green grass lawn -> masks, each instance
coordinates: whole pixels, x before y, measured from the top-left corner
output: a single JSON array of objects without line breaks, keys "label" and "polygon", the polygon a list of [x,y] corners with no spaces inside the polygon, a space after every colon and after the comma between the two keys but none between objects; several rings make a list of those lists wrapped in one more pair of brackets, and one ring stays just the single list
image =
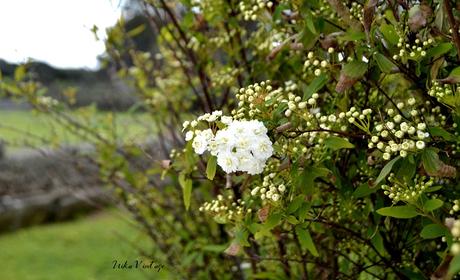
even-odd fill
[{"label": "green grass lawn", "polygon": [[[0,138],[6,141],[9,147],[39,146],[46,146],[59,143],[78,143],[86,140],[77,137],[74,133],[69,132],[68,129],[55,122],[51,117],[31,111],[12,111],[4,110],[0,112]],[[153,135],[153,125],[148,115],[144,113],[114,113],[117,136],[124,141],[138,140],[139,141],[150,135]],[[111,117],[109,112],[99,112],[86,118],[80,116],[79,120],[85,124],[97,128],[99,133],[107,133],[112,123],[109,119]],[[46,139],[44,142],[40,138]]]},{"label": "green grass lawn", "polygon": [[144,250],[148,249],[146,238],[125,220],[127,214],[122,214],[117,210],[108,210],[76,221],[50,225],[44,225],[26,229],[0,236],[0,279],[25,280],[47,280],[126,279],[171,279],[166,268],[159,272],[153,269],[146,268],[142,269],[112,269],[113,260],[124,261],[130,261],[141,260],[135,249],[129,243],[140,245]]}]

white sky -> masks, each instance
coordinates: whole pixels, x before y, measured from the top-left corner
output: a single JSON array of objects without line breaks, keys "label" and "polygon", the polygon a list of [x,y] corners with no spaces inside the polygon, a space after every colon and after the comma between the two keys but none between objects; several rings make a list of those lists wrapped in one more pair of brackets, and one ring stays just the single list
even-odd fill
[{"label": "white sky", "polygon": [[104,52],[104,45],[102,41],[96,41],[95,37],[90,30],[95,24],[99,29],[98,36],[103,39],[106,28],[114,25],[120,14],[120,0],[0,0],[0,57],[10,62],[24,62],[29,58],[46,62],[55,67],[68,68],[97,68],[98,64],[96,56]]}]

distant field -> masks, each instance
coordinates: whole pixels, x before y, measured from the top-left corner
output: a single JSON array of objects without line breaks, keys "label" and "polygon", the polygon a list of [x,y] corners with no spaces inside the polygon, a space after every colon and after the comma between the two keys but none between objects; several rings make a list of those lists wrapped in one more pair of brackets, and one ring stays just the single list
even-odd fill
[{"label": "distant field", "polygon": [[[8,147],[41,146],[46,146],[59,143],[76,143],[84,141],[68,131],[65,127],[55,122],[51,117],[31,111],[5,111],[0,111],[0,138],[8,143]],[[153,124],[148,115],[144,113],[129,114],[127,113],[114,113],[117,130],[117,137],[125,141],[136,140],[141,140],[145,137],[153,134]],[[112,124],[110,112],[97,112],[95,116],[87,119],[82,119],[86,125],[90,124],[102,131],[107,128]]]},{"label": "distant field", "polygon": [[144,236],[139,233],[123,219],[125,215],[116,210],[107,211],[75,221],[50,225],[45,225],[21,230],[12,234],[0,235],[0,279],[29,280],[79,280],[140,279],[173,279],[166,268],[159,272],[153,269],[112,269],[112,260],[129,261],[141,260],[135,249],[120,237],[126,238],[130,242],[148,251],[147,241]]}]

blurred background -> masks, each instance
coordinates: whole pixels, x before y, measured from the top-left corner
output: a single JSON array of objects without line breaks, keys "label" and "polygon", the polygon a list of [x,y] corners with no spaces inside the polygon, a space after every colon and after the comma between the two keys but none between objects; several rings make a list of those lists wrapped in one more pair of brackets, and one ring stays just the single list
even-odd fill
[{"label": "blurred background", "polygon": [[[126,214],[115,208],[103,183],[98,178],[98,169],[82,154],[91,152],[92,147],[47,116],[37,114],[29,105],[6,94],[0,100],[0,279],[102,279],[135,279],[152,278],[151,271],[139,270],[113,269],[113,263],[141,259],[136,249],[147,245],[145,238],[128,219]],[[144,26],[146,19],[137,12],[138,1],[104,0],[16,0],[12,1],[0,1],[0,71],[2,80],[13,79],[23,71],[19,65],[26,64],[28,72],[47,89],[46,96],[68,101],[75,110],[89,110],[93,113],[86,121],[96,127],[101,119],[116,119],[123,141],[145,140],[153,129],[145,113],[135,108],[137,100],[131,88],[117,78],[115,67],[110,63],[105,52],[106,29],[114,26],[121,16],[126,30],[136,32],[133,42],[139,50],[147,50],[155,47],[154,33]],[[160,279],[168,274],[156,273],[154,279]]]}]

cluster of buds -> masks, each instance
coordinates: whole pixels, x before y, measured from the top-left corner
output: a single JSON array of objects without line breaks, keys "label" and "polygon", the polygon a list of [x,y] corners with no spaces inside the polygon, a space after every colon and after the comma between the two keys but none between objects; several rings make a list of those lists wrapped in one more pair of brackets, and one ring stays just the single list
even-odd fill
[{"label": "cluster of buds", "polygon": [[281,180],[276,180],[276,173],[271,173],[267,175],[265,175],[263,181],[262,186],[256,186],[256,187],[252,189],[251,194],[253,196],[259,195],[262,200],[270,200],[274,202],[276,202],[280,200],[281,199],[281,195],[286,191],[286,187],[284,183],[277,182]]},{"label": "cluster of buds", "polygon": [[241,88],[236,95],[237,100],[239,100],[238,105],[238,110],[233,110],[232,113],[235,119],[244,119],[247,117],[252,118],[261,112],[260,106],[264,105],[265,98],[270,97],[277,93],[272,93],[273,89],[271,85],[271,81],[267,80],[259,83],[256,83],[245,88]]},{"label": "cluster of buds", "polygon": [[[307,59],[304,63],[304,72],[305,70],[307,76],[312,73],[316,76],[320,76],[325,70],[329,65],[329,62],[326,60],[321,60],[315,57],[314,53],[310,51],[307,55]],[[328,52],[333,54],[334,50],[334,49],[329,47]]]},{"label": "cluster of buds", "polygon": [[192,36],[188,42],[187,44],[187,48],[189,48],[196,52],[200,49],[201,45],[201,43],[196,37]]},{"label": "cluster of buds", "polygon": [[456,90],[453,89],[452,85],[446,83],[446,84],[442,85],[437,81],[433,81],[432,86],[428,92],[429,95],[435,98],[440,102],[444,103],[447,105],[451,107],[455,107],[460,105],[460,102],[457,100],[460,100],[460,87],[457,86]]},{"label": "cluster of buds", "polygon": [[448,226],[449,227],[453,238],[456,242],[452,244],[451,248],[450,249],[453,255],[457,255],[460,254],[460,242],[459,244],[460,236],[460,220],[456,220],[452,219],[451,220]]},{"label": "cluster of buds", "polygon": [[217,72],[213,72],[211,75],[212,85],[215,87],[220,87],[233,85],[235,81],[235,77],[236,77],[240,74],[242,70],[239,68],[231,68],[229,67]]},{"label": "cluster of buds", "polygon": [[449,214],[453,215],[454,214],[459,211],[460,211],[460,200],[457,199],[453,201],[454,204],[449,212]]},{"label": "cluster of buds", "polygon": [[354,1],[353,0],[350,10],[350,14],[351,12],[350,19],[355,18],[362,22],[363,20],[363,6],[360,4]]},{"label": "cluster of buds", "polygon": [[235,36],[236,32],[237,32],[236,29],[233,29],[228,32],[228,33],[226,32],[215,37],[210,38],[209,42],[219,48],[223,47],[225,44],[229,44],[229,41],[230,43],[232,37]]},{"label": "cluster of buds", "polygon": [[59,101],[49,96],[40,96],[36,98],[37,105],[49,108],[56,106],[59,104]]},{"label": "cluster of buds", "polygon": [[399,201],[404,201],[408,202],[412,201],[416,201],[420,195],[434,184],[434,179],[423,176],[416,175],[413,181],[408,183],[399,181],[392,172],[387,179],[391,186],[385,184],[380,187],[384,190],[384,194],[394,201],[392,203],[396,203]]},{"label": "cluster of buds", "polygon": [[257,15],[259,11],[265,8],[270,8],[273,6],[273,2],[265,0],[251,0],[249,1],[243,1],[239,2],[239,8],[241,12],[243,15],[244,20],[249,21],[247,20],[251,20],[253,21],[257,20]]},{"label": "cluster of buds", "polygon": [[[416,152],[425,148],[426,144],[425,141],[430,135],[427,131],[427,125],[415,118],[419,115],[419,111],[414,109],[410,112],[416,121],[407,120],[403,120],[403,117],[392,108],[386,110],[388,117],[387,121],[374,121],[375,134],[370,139],[368,145],[369,149],[376,148],[382,152],[384,160],[389,160],[394,155],[399,155],[402,157],[406,157],[409,152]],[[401,102],[397,104],[399,109],[405,108],[405,104]],[[408,104],[413,105],[416,100],[412,98],[408,100]]]},{"label": "cluster of buds", "polygon": [[216,199],[209,202],[205,202],[198,210],[202,212],[207,212],[212,215],[217,216],[225,220],[236,220],[241,219],[245,212],[250,213],[253,211],[247,208],[246,212],[244,207],[246,203],[243,200],[239,199],[235,202],[233,202],[233,196],[229,195],[225,200],[223,195],[218,195]]},{"label": "cluster of buds", "polygon": [[286,111],[285,110],[285,114],[286,118],[291,116],[293,112],[298,111],[298,113],[302,114],[307,114],[305,108],[309,105],[313,107],[317,104],[317,101],[319,97],[319,93],[315,93],[306,101],[302,101],[302,98],[291,93],[288,93],[287,97],[289,98],[287,99],[281,99],[281,103],[287,103],[288,107]]},{"label": "cluster of buds", "polygon": [[417,60],[426,56],[426,49],[430,47],[434,42],[435,41],[431,38],[427,40],[422,42],[420,39],[416,39],[413,45],[410,44],[405,42],[405,40],[406,36],[401,36],[397,45],[399,49],[399,54],[395,54],[393,57],[394,60],[399,60],[403,62],[405,62],[409,59],[413,60]]}]

